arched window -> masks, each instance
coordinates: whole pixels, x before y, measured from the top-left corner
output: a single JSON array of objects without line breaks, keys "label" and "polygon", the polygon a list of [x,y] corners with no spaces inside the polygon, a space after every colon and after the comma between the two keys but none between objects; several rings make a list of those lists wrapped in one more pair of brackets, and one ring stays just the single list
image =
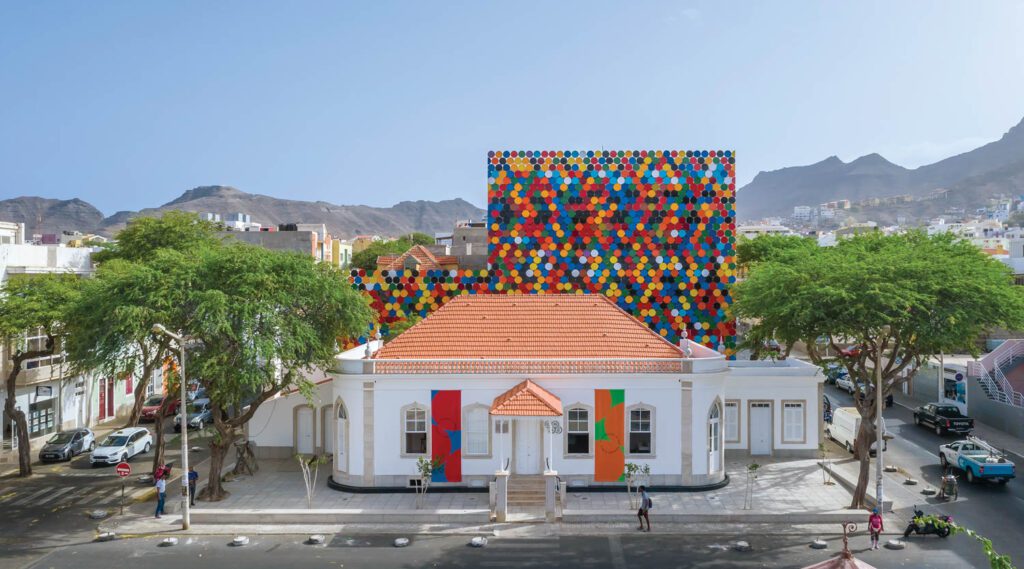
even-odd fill
[{"label": "arched window", "polygon": [[413,404],[402,408],[402,455],[424,455],[428,453],[428,413],[426,407],[419,404]]},{"label": "arched window", "polygon": [[337,419],[336,420],[335,443],[334,448],[336,470],[348,473],[348,418],[347,409],[343,401],[339,398],[335,403]]},{"label": "arched window", "polygon": [[721,467],[721,405],[717,400],[712,405],[708,417],[708,425],[707,429],[708,437],[708,472],[709,474],[719,471]]}]

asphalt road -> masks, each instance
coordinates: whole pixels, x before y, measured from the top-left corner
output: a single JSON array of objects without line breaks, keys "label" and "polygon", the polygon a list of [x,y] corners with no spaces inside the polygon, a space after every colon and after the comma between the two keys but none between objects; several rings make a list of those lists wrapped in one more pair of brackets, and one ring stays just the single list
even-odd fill
[{"label": "asphalt road", "polygon": [[[996,551],[1009,555],[1019,564],[1024,564],[1024,490],[1024,480],[1016,479],[1004,485],[985,483],[969,484],[961,477],[959,488],[959,499],[954,502],[944,502],[923,496],[919,505],[927,513],[943,513],[952,516],[956,523],[970,528],[992,540]],[[912,411],[896,405],[884,411],[887,429],[896,436],[888,444],[885,460],[886,464],[895,464],[910,472],[916,477],[938,488],[942,472],[938,457],[938,446],[957,440],[956,435],[941,437],[928,428],[914,425]],[[843,405],[852,405],[852,398],[846,393],[828,385],[825,392]],[[846,456],[847,452],[834,445],[833,456]],[[1024,466],[1024,458],[1011,456],[1019,468]],[[875,470],[872,465],[872,485]]]},{"label": "asphalt road", "polygon": [[[832,536],[827,552],[808,548],[808,538],[797,536],[747,536],[753,551],[739,552],[723,547],[735,540],[735,536],[631,534],[622,535],[555,537],[527,539],[491,537],[486,548],[471,548],[467,536],[415,536],[407,548],[393,548],[394,535],[366,535],[334,536],[327,546],[304,545],[305,536],[256,536],[247,547],[230,547],[228,536],[200,536],[171,547],[159,547],[159,539],[151,538],[75,545],[59,549],[30,566],[34,569],[109,569],[117,559],[121,565],[151,569],[191,569],[241,567],[248,569],[309,568],[359,569],[422,568],[504,568],[529,569],[562,568],[586,569],[671,568],[797,568],[823,561],[841,549],[841,537]],[[973,567],[952,550],[936,540],[920,542],[903,551],[866,551],[863,536],[853,549],[856,556],[880,569],[928,567],[938,569]]]},{"label": "asphalt road", "polygon": [[[67,462],[44,464],[33,462],[33,476],[26,479],[11,475],[0,478],[0,536],[0,568],[20,567],[46,553],[55,547],[92,541],[97,522],[89,518],[89,513],[97,509],[116,514],[120,505],[122,485],[112,466],[92,467],[87,452]],[[151,451],[129,459],[134,473],[126,479],[125,493],[130,505],[132,497],[150,489],[150,484],[137,483],[138,475],[150,472],[153,455]],[[165,454],[166,460],[180,463],[180,447],[169,443]],[[193,460],[201,460],[206,457],[205,444],[199,443],[205,450],[189,453]],[[168,421],[164,436],[176,436]],[[148,428],[152,431],[153,424],[143,424]]]}]

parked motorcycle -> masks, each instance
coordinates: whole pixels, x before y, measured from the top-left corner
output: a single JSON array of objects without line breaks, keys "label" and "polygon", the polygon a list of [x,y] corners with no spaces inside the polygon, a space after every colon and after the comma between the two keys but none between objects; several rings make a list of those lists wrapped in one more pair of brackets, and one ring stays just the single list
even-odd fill
[{"label": "parked motorcycle", "polygon": [[[904,539],[908,539],[911,534],[924,535],[929,535],[933,534],[943,538],[949,537],[951,529],[945,525],[939,526],[930,521],[924,522],[924,515],[923,511],[919,510],[914,505],[914,517],[908,525],[904,533]],[[952,516],[935,516],[940,520],[948,524],[953,524]]]}]

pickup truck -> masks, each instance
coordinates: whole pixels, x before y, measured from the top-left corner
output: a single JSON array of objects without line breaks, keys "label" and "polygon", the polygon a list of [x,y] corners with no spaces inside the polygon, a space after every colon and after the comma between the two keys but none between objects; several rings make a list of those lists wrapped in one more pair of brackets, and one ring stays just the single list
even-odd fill
[{"label": "pickup truck", "polygon": [[1008,480],[1015,477],[1015,466],[1013,462],[1007,459],[1002,452],[981,440],[973,437],[967,439],[939,446],[939,459],[944,469],[950,466],[954,466],[964,471],[967,481],[972,483],[978,480],[993,480],[1004,485]]},{"label": "pickup truck", "polygon": [[942,436],[950,432],[966,435],[974,429],[974,420],[962,414],[956,406],[947,404],[929,403],[915,409],[913,415],[915,425],[929,425],[933,427],[936,435]]}]

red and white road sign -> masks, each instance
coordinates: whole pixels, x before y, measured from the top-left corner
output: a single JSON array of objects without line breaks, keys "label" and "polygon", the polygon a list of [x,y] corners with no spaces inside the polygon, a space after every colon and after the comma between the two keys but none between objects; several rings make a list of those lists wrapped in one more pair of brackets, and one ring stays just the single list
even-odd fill
[{"label": "red and white road sign", "polygon": [[117,464],[115,470],[118,475],[123,478],[129,476],[131,473],[131,466],[126,462],[122,462]]}]

